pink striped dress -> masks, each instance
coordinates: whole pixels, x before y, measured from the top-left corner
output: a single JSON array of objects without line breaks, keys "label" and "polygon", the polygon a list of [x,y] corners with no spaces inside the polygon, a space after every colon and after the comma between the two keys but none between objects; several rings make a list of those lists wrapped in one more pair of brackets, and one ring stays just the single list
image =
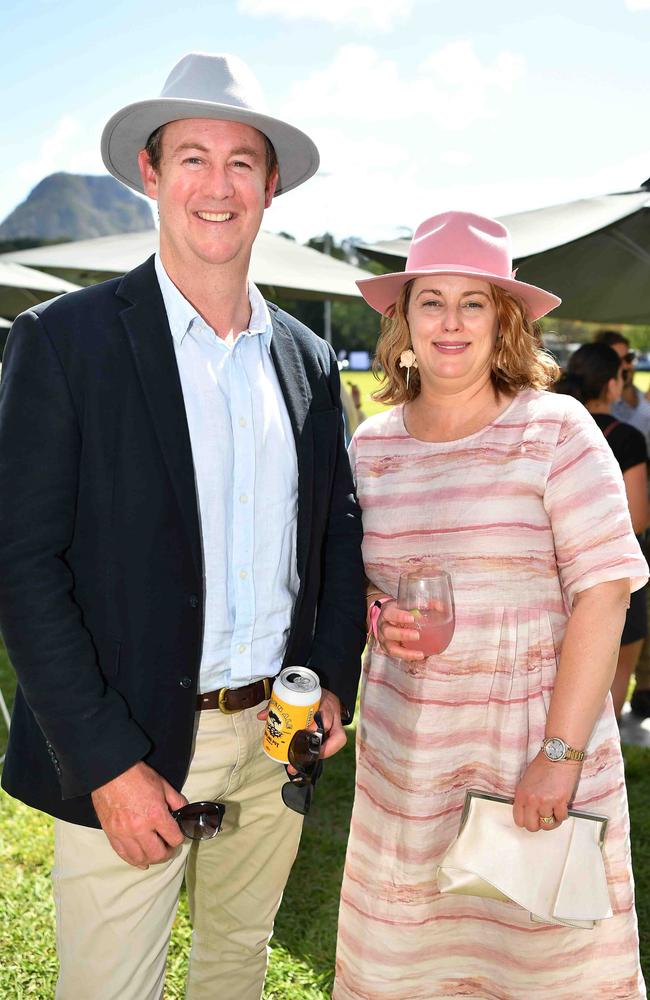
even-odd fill
[{"label": "pink striped dress", "polygon": [[511,796],[527,764],[539,752],[569,608],[576,593],[602,582],[629,577],[637,590],[649,572],[630,525],[621,473],[599,428],[585,409],[571,397],[524,389],[494,422],[464,439],[446,443],[422,443],[406,433],[401,405],[365,421],[354,436],[350,453],[364,519],[364,554],[367,576],[380,590],[396,595],[399,573],[433,561],[450,572],[454,584],[457,620],[454,638],[445,653],[411,666],[374,650],[366,657],[358,731],[356,791],[341,900],[334,1000],[426,1000],[469,997],[484,1000],[635,1000],[646,996],[639,965],[625,785],[618,732],[609,698],[590,740],[574,808],[610,816],[605,858],[614,916],[590,931],[533,923],[514,903],[439,894],[434,875],[436,865],[457,831],[466,788]]}]

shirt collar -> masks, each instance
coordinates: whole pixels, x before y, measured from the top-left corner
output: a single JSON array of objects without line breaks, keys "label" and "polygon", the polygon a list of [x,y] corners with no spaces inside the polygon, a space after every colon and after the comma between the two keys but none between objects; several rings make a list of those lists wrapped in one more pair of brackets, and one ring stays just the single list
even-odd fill
[{"label": "shirt collar", "polygon": [[[179,346],[195,321],[207,328],[207,324],[168,276],[158,252],[156,252],[154,262],[155,270],[163,299],[172,336]],[[248,280],[248,293],[251,310],[251,316],[248,328],[241,334],[248,336],[268,334],[267,347],[270,342],[272,327],[269,309],[260,291],[254,283]]]}]

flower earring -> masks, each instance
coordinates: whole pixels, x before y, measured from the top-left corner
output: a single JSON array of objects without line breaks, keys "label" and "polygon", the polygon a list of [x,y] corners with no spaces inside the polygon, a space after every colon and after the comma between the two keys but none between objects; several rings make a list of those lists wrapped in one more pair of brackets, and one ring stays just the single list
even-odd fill
[{"label": "flower earring", "polygon": [[399,366],[405,368],[406,368],[406,387],[409,388],[410,368],[417,369],[418,365],[415,353],[412,349],[408,349],[401,352]]}]

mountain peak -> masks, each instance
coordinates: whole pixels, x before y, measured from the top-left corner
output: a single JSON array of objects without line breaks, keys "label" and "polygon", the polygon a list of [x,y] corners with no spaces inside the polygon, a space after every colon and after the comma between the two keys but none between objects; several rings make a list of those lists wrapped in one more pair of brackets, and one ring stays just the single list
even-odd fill
[{"label": "mountain peak", "polygon": [[56,172],[42,179],[33,189],[25,200],[12,211],[0,225],[0,240],[27,238],[55,240],[75,240],[144,230],[154,228],[151,210],[147,202],[130,191],[111,176],[80,175],[62,172]]}]

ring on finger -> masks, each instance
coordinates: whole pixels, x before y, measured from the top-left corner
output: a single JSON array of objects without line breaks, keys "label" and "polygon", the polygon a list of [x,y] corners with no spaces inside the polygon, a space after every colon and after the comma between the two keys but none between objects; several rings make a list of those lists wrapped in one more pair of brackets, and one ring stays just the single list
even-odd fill
[{"label": "ring on finger", "polygon": [[548,816],[539,816],[540,822],[546,825],[553,825],[556,821],[556,817],[552,814]]}]

